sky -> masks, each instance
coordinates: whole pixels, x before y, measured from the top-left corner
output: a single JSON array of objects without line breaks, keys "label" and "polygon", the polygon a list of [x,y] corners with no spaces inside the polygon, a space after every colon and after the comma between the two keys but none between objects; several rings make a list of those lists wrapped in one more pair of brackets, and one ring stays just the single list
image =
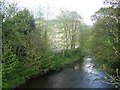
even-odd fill
[{"label": "sky", "polygon": [[91,14],[92,16],[95,12],[96,11],[100,9],[102,7],[104,7],[103,1],[105,0],[19,0],[19,1],[17,0],[17,1],[21,7],[25,7],[31,10],[32,11],[34,11],[39,8],[41,7],[45,8],[43,7],[47,7],[48,12],[49,11],[52,11],[53,16],[52,14],[51,17],[55,17],[56,14],[57,16],[60,12],[60,10],[66,9],[71,11],[75,11],[79,13],[82,17],[83,18],[83,22],[89,25],[92,25],[93,22],[91,20]]}]

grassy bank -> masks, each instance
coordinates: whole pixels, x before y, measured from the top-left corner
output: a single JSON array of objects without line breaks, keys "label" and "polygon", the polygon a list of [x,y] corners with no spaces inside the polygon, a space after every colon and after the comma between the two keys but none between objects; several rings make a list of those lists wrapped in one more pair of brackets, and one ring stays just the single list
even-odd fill
[{"label": "grassy bank", "polygon": [[[23,66],[22,63],[18,62],[16,62],[20,64],[16,64],[19,66],[17,66],[13,69],[14,68],[8,69],[12,71],[11,72],[7,72],[10,74],[5,73],[3,79],[4,80],[3,83],[3,88],[13,88],[20,85],[21,83],[25,83],[24,82],[32,77],[36,76],[37,75],[43,74],[44,72],[44,74],[50,71],[57,71],[63,68],[65,64],[70,64],[76,60],[78,60],[80,56],[78,56],[80,55],[73,52],[69,51],[67,51],[64,55],[61,52],[57,53],[49,52],[51,53],[45,53],[43,57],[39,60],[34,62],[33,61],[31,66],[30,68],[30,63],[26,64],[28,65],[27,67],[25,63]],[[7,69],[6,67],[5,70]],[[6,74],[6,78],[5,76]]]}]

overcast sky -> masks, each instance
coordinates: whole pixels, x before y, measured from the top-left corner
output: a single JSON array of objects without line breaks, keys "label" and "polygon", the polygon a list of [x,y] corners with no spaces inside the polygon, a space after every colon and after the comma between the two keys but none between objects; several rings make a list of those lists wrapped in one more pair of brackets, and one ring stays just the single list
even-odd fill
[{"label": "overcast sky", "polygon": [[90,16],[91,18],[91,15],[93,15],[95,11],[100,10],[98,9],[104,6],[103,1],[105,0],[19,0],[19,5],[30,9],[31,10],[35,10],[36,8],[41,6],[42,7],[48,7],[46,6],[51,7],[47,9],[55,12],[53,13],[56,15],[60,13],[58,12],[62,9],[67,9],[72,11],[76,11],[83,17],[83,21],[87,24],[92,24],[91,20]]}]

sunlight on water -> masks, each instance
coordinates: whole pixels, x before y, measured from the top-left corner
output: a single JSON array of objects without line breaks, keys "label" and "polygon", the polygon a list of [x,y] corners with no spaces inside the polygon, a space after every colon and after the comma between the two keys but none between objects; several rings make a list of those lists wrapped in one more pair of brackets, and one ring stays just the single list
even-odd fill
[{"label": "sunlight on water", "polygon": [[56,73],[49,74],[44,77],[38,77],[35,79],[31,80],[31,81],[26,83],[25,85],[21,86],[22,88],[25,87],[42,88],[46,88],[44,87],[49,88],[110,88],[113,86],[106,84],[107,83],[101,81],[104,76],[105,76],[104,73],[95,69],[94,68],[92,62],[92,58],[84,58],[84,60],[83,61],[75,62],[73,67],[69,67],[60,72]]},{"label": "sunlight on water", "polygon": [[83,67],[82,67],[85,72],[94,73],[95,70],[93,68],[92,59],[90,58],[85,58],[84,60]]}]

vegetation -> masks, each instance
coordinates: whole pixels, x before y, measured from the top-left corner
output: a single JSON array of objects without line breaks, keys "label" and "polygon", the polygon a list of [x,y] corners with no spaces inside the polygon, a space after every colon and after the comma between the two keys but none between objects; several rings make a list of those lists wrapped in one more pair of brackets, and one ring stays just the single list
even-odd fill
[{"label": "vegetation", "polygon": [[[64,11],[63,10],[64,13],[54,20],[49,20],[43,17],[44,13],[40,12],[37,12],[41,14],[36,17],[34,17],[32,13],[27,9],[26,8],[22,9],[18,8],[17,5],[18,4],[6,2],[4,1],[5,2],[1,2],[3,10],[2,12],[1,12],[3,16],[2,29],[2,39],[3,43],[2,48],[2,68],[3,88],[9,88],[18,83],[21,81],[25,80],[37,74],[44,73],[45,73],[52,70],[57,70],[61,69],[64,65],[66,63],[70,63],[76,60],[80,57],[79,52],[75,53],[76,49],[75,47],[78,43],[76,39],[76,34],[79,34],[79,30],[80,30],[79,26],[81,25],[81,20],[80,16],[76,12]],[[68,29],[70,25],[68,24],[72,25],[71,29]],[[61,17],[63,19],[58,19]],[[71,17],[67,16],[71,15]],[[63,38],[65,38],[65,42],[64,40]],[[61,35],[60,36],[60,37],[57,36]]]},{"label": "vegetation", "polygon": [[[112,83],[118,87],[120,87],[120,80],[119,75],[120,75],[119,71],[120,67],[120,25],[120,14],[119,1],[118,3],[114,1],[107,1],[107,0],[104,2],[110,4],[110,7],[102,8],[95,13],[92,17],[92,18],[95,22],[93,26],[89,26],[84,24],[83,25],[82,18],[78,13],[74,11],[64,10],[54,19],[49,19],[49,14],[48,12],[42,12],[42,9],[38,10],[38,12],[36,16],[26,8],[19,8],[16,3],[7,2],[7,0],[3,0],[5,1],[0,1],[0,6],[1,10],[0,14],[2,18],[2,25],[0,28],[2,27],[2,32],[0,33],[2,37],[2,66],[1,63],[2,69],[2,87],[5,88],[10,88],[14,86],[15,84],[25,80],[32,77],[37,74],[46,73],[52,70],[60,70],[67,62],[67,64],[71,63],[79,58],[83,56],[92,56],[94,61],[95,65],[96,66],[105,71],[108,73],[108,80],[112,81]],[[47,17],[45,14],[47,13]],[[110,76],[113,75],[115,76]]]},{"label": "vegetation", "polygon": [[[119,74],[120,66],[119,68],[120,64],[120,21],[120,11],[119,2],[117,0],[113,1],[107,1],[107,0],[104,2],[110,4],[110,6],[106,8],[102,8],[95,13],[92,18],[95,20],[95,25],[94,23],[93,29],[92,52],[93,56],[96,66],[98,66],[103,70],[107,71],[109,79],[112,84],[116,85],[116,87],[120,88],[120,77],[119,79],[120,72]],[[117,74],[116,72],[117,69]]]}]

